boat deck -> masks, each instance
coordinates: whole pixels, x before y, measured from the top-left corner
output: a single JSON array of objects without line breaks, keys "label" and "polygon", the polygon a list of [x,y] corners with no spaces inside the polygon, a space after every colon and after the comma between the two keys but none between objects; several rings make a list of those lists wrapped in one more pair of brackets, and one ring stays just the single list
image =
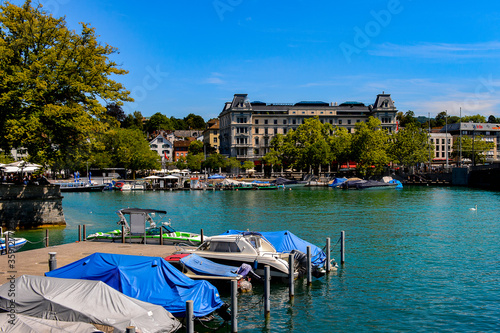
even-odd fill
[{"label": "boat deck", "polygon": [[176,250],[176,246],[166,245],[162,246],[156,245],[132,244],[97,242],[86,241],[84,242],[78,242],[19,252],[9,256],[5,255],[0,255],[0,284],[7,282],[13,276],[18,277],[25,274],[43,276],[49,269],[48,263],[49,257],[49,252],[56,252],[57,267],[61,267],[83,258],[96,252],[133,255],[163,257],[170,255]]}]

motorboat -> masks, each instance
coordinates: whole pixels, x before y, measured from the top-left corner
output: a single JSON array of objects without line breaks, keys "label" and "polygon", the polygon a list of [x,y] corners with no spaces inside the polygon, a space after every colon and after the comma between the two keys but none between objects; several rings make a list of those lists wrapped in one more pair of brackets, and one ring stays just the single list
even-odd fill
[{"label": "motorboat", "polygon": [[[163,210],[132,208],[125,208],[116,212],[119,217],[117,224],[124,226],[126,243],[137,243],[160,244],[160,233],[162,236],[164,245],[183,244],[185,245],[196,246],[201,243],[201,236],[198,234],[176,230],[172,228],[171,221],[165,222],[162,221],[167,212]],[[114,242],[121,242],[122,238],[122,229],[116,229],[109,232],[98,232],[87,236],[87,240],[95,241]]]},{"label": "motorboat", "polygon": [[146,186],[145,182],[141,181],[133,181],[131,182],[123,181],[123,184],[120,189],[122,191],[138,191],[136,190],[142,191],[146,189]]},{"label": "motorboat", "polygon": [[59,185],[60,187],[60,191],[63,192],[102,192],[108,186],[104,184],[99,185],[88,182],[80,181],[76,181],[78,182],[65,182],[55,183],[55,185]]},{"label": "motorboat", "polygon": [[3,232],[1,227],[0,230],[0,254],[6,254],[6,234],[8,234],[9,242],[9,253],[12,253],[17,251],[24,246],[27,242],[28,241],[24,238],[18,237],[12,237],[12,236],[14,232],[10,231]]},{"label": "motorboat", "polygon": [[[209,259],[217,263],[226,265],[239,267],[244,263],[250,265],[256,274],[262,276],[264,275],[264,266],[269,265],[271,276],[286,278],[289,274],[289,270],[288,253],[281,253],[277,252],[273,245],[259,233],[251,232],[244,232],[238,234],[213,236],[204,241],[198,248],[192,249],[185,248],[174,252],[174,254],[187,253],[189,254],[194,253],[201,257]],[[294,273],[295,277],[298,277],[298,269]]]},{"label": "motorboat", "polygon": [[269,183],[276,185],[282,185],[286,187],[298,187],[307,185],[309,183],[306,181],[294,180],[288,179],[281,177],[279,177]]}]

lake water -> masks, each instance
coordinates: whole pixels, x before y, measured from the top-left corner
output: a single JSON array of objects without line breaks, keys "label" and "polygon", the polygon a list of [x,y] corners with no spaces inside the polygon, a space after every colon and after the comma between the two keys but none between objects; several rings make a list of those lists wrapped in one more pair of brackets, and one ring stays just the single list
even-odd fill
[{"label": "lake water", "polygon": [[[304,239],[323,247],[327,236],[332,238],[333,258],[339,258],[339,244],[335,245],[342,230],[346,231],[346,264],[328,277],[314,280],[310,287],[299,281],[293,305],[288,300],[287,285],[273,285],[271,292],[271,318],[266,322],[263,317],[260,286],[252,293],[239,296],[240,313],[238,327],[240,332],[402,332],[455,331],[486,332],[500,331],[500,226],[499,219],[500,193],[463,188],[412,187],[401,190],[382,190],[348,191],[320,188],[304,188],[281,191],[225,191],[64,193],[63,205],[67,228],[50,231],[51,245],[77,241],[78,224],[87,224],[87,234],[99,231],[107,231],[117,228],[116,210],[127,207],[166,209],[175,229],[197,232],[203,227],[205,235],[219,234],[229,229],[237,229],[261,231],[289,230]],[[17,235],[36,241],[43,237],[43,230],[19,231]],[[477,211],[470,210],[477,204]]]}]

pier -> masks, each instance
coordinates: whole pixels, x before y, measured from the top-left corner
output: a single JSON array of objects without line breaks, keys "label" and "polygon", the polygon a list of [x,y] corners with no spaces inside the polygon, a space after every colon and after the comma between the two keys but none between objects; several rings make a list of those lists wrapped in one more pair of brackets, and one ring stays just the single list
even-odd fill
[{"label": "pier", "polygon": [[9,256],[5,255],[0,256],[0,285],[8,281],[12,274],[19,278],[22,275],[35,275],[42,276],[49,271],[49,252],[56,252],[57,268],[74,262],[96,252],[144,256],[163,257],[170,255],[176,250],[175,246],[167,245],[161,246],[157,245],[129,244],[97,242],[86,241],[66,244],[25,251],[17,252]]}]

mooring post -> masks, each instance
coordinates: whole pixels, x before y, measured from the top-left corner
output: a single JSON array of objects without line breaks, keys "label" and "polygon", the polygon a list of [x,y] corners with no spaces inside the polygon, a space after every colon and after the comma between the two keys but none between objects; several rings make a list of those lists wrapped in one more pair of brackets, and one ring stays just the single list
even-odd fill
[{"label": "mooring post", "polygon": [[6,232],[5,235],[5,252],[7,256],[9,253],[9,243],[10,241],[9,232]]},{"label": "mooring post", "polygon": [[188,300],[187,302],[186,300],[186,318],[185,316],[186,324],[186,332],[189,333],[194,333],[194,329],[193,310],[193,302],[192,300]]},{"label": "mooring post", "polygon": [[135,326],[130,326],[126,327],[126,333],[135,333],[136,331]]},{"label": "mooring post", "polygon": [[121,225],[121,233],[122,243],[125,243],[125,229],[124,225]]},{"label": "mooring post", "polygon": [[78,225],[78,242],[81,242],[82,238],[80,237],[82,236],[81,233],[81,225]]},{"label": "mooring post", "polygon": [[237,280],[231,280],[231,332],[233,333],[237,332],[237,309],[238,311],[237,302]]},{"label": "mooring post", "polygon": [[290,300],[292,300],[294,296],[294,255],[290,253],[289,256],[289,296]]},{"label": "mooring post", "polygon": [[331,262],[330,253],[330,248],[331,244],[330,241],[330,237],[327,237],[326,240],[326,263],[325,268],[327,273],[329,273],[331,269],[331,267],[330,260]]},{"label": "mooring post", "polygon": [[160,245],[163,245],[163,229],[164,228],[160,227],[160,236],[159,234],[160,240]]},{"label": "mooring post", "polygon": [[270,267],[269,265],[265,265],[264,270],[265,274],[264,299],[264,313],[267,318],[270,314],[270,282],[271,278],[270,273]]},{"label": "mooring post", "polygon": [[307,246],[307,283],[308,285],[312,283],[312,274],[311,257],[311,250],[310,246]]},{"label": "mooring post", "polygon": [[202,244],[204,240],[204,232],[202,227],[200,234],[200,239]]},{"label": "mooring post", "polygon": [[48,262],[49,266],[49,271],[55,270],[57,267],[57,261],[56,256],[57,252],[49,252],[49,258]]},{"label": "mooring post", "polygon": [[340,244],[341,260],[341,265],[344,265],[345,261],[345,231],[341,231],[341,240]]},{"label": "mooring post", "polygon": [[86,241],[86,226],[87,225],[83,224],[83,241]]},{"label": "mooring post", "polygon": [[45,242],[45,247],[49,247],[49,231],[50,230],[46,229]]}]

